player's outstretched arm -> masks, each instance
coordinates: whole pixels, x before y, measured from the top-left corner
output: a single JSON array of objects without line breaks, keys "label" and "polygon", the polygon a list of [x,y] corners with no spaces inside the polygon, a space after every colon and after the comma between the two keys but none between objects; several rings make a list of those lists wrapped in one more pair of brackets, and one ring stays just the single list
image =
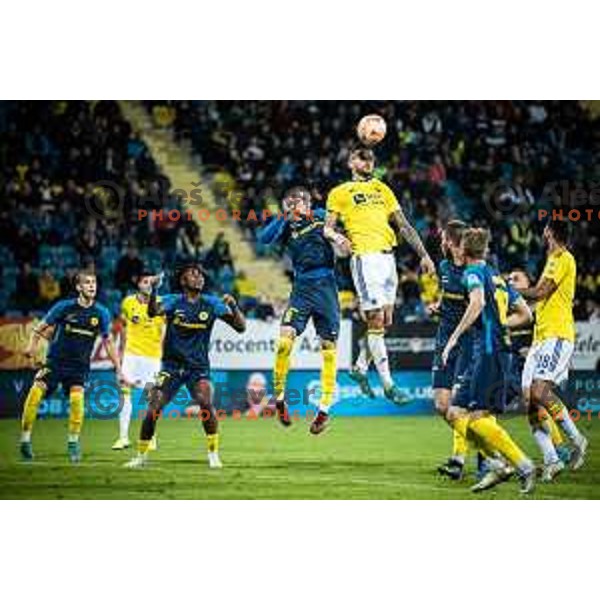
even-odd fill
[{"label": "player's outstretched arm", "polygon": [[421,267],[425,273],[435,274],[435,266],[426,249],[418,233],[408,220],[399,206],[395,211],[390,214],[390,219],[404,239],[409,243],[419,256],[421,260]]},{"label": "player's outstretched arm", "polygon": [[244,315],[240,309],[234,297],[230,295],[224,295],[223,301],[230,311],[230,312],[221,316],[221,319],[239,333],[243,333],[246,329],[246,320]]},{"label": "player's outstretched arm", "polygon": [[484,291],[482,287],[473,288],[469,293],[469,303],[465,311],[461,320],[450,337],[442,354],[442,363],[446,364],[450,352],[456,345],[461,335],[470,328],[480,315],[485,305],[485,300]]},{"label": "player's outstretched arm", "polygon": [[118,380],[121,381],[124,379],[122,374],[121,367],[121,360],[119,354],[113,341],[110,337],[106,337],[102,339],[108,356],[115,369],[116,375]]},{"label": "player's outstretched arm", "polygon": [[513,310],[507,319],[507,326],[511,329],[522,327],[529,324],[533,321],[533,315],[531,310],[523,298],[519,298],[513,306]]},{"label": "player's outstretched arm", "polygon": [[272,218],[268,224],[259,230],[257,237],[260,244],[267,245],[275,244],[280,241],[285,231],[287,223],[286,219]]},{"label": "player's outstretched arm", "polygon": [[30,360],[34,360],[37,355],[40,343],[41,343],[42,339],[49,341],[52,337],[54,326],[42,321],[32,330],[28,344],[24,351],[24,356]]},{"label": "player's outstretched arm", "polygon": [[339,219],[339,215],[333,211],[329,211],[326,216],[325,224],[323,230],[323,237],[339,248],[343,255],[350,255],[352,251],[352,246],[349,239],[335,229],[337,223]]},{"label": "player's outstretched arm", "polygon": [[165,311],[164,307],[158,298],[157,291],[157,287],[155,282],[153,282],[152,292],[149,299],[148,308],[148,316],[151,318],[164,315]]},{"label": "player's outstretched arm", "polygon": [[558,287],[556,282],[546,277],[542,277],[535,287],[524,289],[519,291],[523,297],[529,300],[536,301],[542,300],[552,295]]}]

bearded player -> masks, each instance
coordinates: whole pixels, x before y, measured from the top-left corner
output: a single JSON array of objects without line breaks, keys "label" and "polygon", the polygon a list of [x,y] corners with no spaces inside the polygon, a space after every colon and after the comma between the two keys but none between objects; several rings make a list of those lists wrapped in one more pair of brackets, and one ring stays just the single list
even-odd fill
[{"label": "bearded player", "polygon": [[96,338],[100,335],[109,357],[115,368],[118,380],[122,380],[120,361],[110,336],[111,316],[107,308],[96,301],[97,285],[96,274],[81,270],[75,277],[75,288],[78,294],[77,298],[58,301],[35,328],[25,354],[30,359],[35,358],[42,338],[50,341],[45,364],[36,374],[26,399],[22,415],[20,453],[23,459],[29,461],[33,460],[31,436],[39,405],[45,397],[51,395],[60,385],[69,398],[69,413],[67,447],[69,460],[74,463],[79,462],[81,457],[80,435],[84,417],[84,387],[89,375],[90,361]]},{"label": "bearded player", "polygon": [[129,429],[132,411],[132,405],[131,398],[133,389],[142,389],[155,380],[160,368],[160,361],[162,350],[162,341],[164,330],[164,318],[160,317],[150,318],[148,314],[148,306],[152,288],[153,276],[148,272],[142,272],[137,278],[137,293],[128,296],[123,300],[121,308],[121,321],[122,325],[121,344],[122,366],[124,382],[121,388],[123,401],[119,416],[119,437],[112,447],[113,451],[129,448]]},{"label": "bearded player", "polygon": [[202,292],[205,280],[200,265],[193,264],[184,266],[179,275],[179,283],[183,293],[165,295],[159,301],[156,291],[157,278],[153,278],[153,287],[148,306],[148,317],[164,316],[166,323],[161,368],[154,387],[150,390],[148,408],[141,427],[137,456],[125,465],[131,468],[139,468],[145,466],[150,445],[156,429],[156,422],[164,408],[184,384],[192,396],[193,404],[198,406],[207,442],[209,468],[222,468],[218,452],[219,445],[218,422],[212,401],[212,392],[210,382],[209,345],[212,329],[218,318],[240,333],[245,331],[246,321],[233,296],[224,296],[223,300]]},{"label": "bearded player", "polygon": [[[569,364],[574,350],[575,326],[572,306],[574,300],[576,280],[576,262],[568,247],[568,221],[552,220],[544,227],[543,238],[547,248],[547,263],[536,286],[520,291],[524,297],[536,303],[534,338],[525,363],[522,382],[524,392],[529,398],[529,408],[534,420],[540,409],[545,409],[567,437],[572,447],[570,465],[573,470],[579,469],[584,463],[588,442],[575,425],[558,394],[558,386],[568,378]],[[564,468],[552,441],[550,429],[539,423],[534,425],[534,435],[544,457],[546,480],[550,480]]]},{"label": "bearded player", "polygon": [[324,431],[329,419],[329,412],[335,390],[337,349],[336,345],[340,324],[340,312],[335,272],[335,256],[332,243],[350,253],[350,242],[339,233],[325,229],[325,212],[321,210],[311,210],[311,196],[306,188],[296,187],[287,192],[283,201],[283,208],[290,217],[286,219],[274,219],[259,233],[259,240],[264,244],[279,243],[284,247],[292,262],[294,273],[293,288],[281,324],[274,369],[274,385],[275,401],[280,422],[286,426],[291,424],[285,402],[285,389],[291,354],[295,338],[303,333],[311,318],[320,340],[322,358],[321,381],[321,397],[318,412],[310,427],[310,432],[316,435]]},{"label": "bearded player", "polygon": [[391,375],[384,338],[385,330],[392,322],[398,283],[394,250],[398,242],[393,226],[420,256],[422,269],[427,273],[434,273],[435,267],[418,234],[406,218],[392,190],[383,182],[373,177],[375,162],[374,154],[370,149],[360,148],[350,152],[348,164],[353,178],[330,191],[327,201],[326,235],[333,235],[336,224],[341,221],[352,248],[351,269],[361,311],[365,314],[367,326],[367,346],[351,375],[363,388],[367,390],[368,353],[372,357],[378,372],[386,398],[398,404],[404,404],[409,401],[394,383]]}]

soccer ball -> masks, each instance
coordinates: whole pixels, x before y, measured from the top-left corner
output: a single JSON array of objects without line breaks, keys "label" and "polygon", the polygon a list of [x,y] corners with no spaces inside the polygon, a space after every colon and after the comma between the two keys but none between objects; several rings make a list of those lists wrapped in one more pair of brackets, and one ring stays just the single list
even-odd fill
[{"label": "soccer ball", "polygon": [[363,116],[357,126],[357,135],[362,143],[368,146],[376,145],[382,141],[386,134],[387,126],[385,121],[381,116],[374,114]]}]

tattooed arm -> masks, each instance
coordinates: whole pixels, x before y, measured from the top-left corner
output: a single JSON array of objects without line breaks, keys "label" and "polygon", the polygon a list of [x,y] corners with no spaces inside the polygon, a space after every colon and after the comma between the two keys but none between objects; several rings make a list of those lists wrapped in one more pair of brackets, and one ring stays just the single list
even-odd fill
[{"label": "tattooed arm", "polygon": [[421,268],[426,273],[435,273],[435,266],[423,244],[418,233],[415,229],[409,222],[401,208],[398,207],[390,216],[390,220],[397,229],[400,234],[412,247],[417,253],[421,260]]}]

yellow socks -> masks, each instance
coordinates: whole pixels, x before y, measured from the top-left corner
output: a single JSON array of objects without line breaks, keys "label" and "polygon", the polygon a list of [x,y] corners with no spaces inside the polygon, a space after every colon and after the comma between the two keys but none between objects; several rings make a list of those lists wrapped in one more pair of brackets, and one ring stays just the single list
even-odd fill
[{"label": "yellow socks", "polygon": [[321,391],[320,410],[327,413],[333,400],[333,396],[335,389],[337,366],[337,350],[334,346],[333,348],[321,348],[322,359],[321,382]]},{"label": "yellow socks", "polygon": [[213,434],[206,434],[207,451],[210,453],[215,453],[219,451],[219,433]]},{"label": "yellow socks", "polygon": [[557,424],[552,416],[545,411],[544,410],[541,416],[541,421],[547,428],[547,430],[555,447],[561,446],[566,442]]},{"label": "yellow socks", "polygon": [[29,441],[39,406],[45,394],[45,390],[33,384],[28,394],[24,406],[21,423],[22,437],[25,441]]},{"label": "yellow socks", "polygon": [[530,461],[505,430],[498,424],[494,418],[488,416],[470,420],[469,423],[469,431],[473,433],[482,443],[485,449],[492,454],[497,451],[504,457],[514,466],[518,468],[529,465]]},{"label": "yellow socks", "polygon": [[452,457],[456,459],[464,461],[468,451],[467,431],[469,422],[469,416],[462,416],[464,417],[459,417],[452,422],[453,434],[453,444]]},{"label": "yellow socks", "polygon": [[79,388],[69,390],[69,398],[70,408],[69,413],[68,432],[70,436],[79,436],[82,427],[84,416],[84,390]]},{"label": "yellow socks", "polygon": [[276,355],[273,378],[274,390],[275,394],[278,396],[284,392],[288,373],[290,365],[290,357],[294,341],[293,339],[287,336],[281,336],[278,341]]},{"label": "yellow socks", "polygon": [[145,440],[139,439],[138,442],[138,453],[143,455],[147,454],[150,448],[151,442],[153,440]]}]

